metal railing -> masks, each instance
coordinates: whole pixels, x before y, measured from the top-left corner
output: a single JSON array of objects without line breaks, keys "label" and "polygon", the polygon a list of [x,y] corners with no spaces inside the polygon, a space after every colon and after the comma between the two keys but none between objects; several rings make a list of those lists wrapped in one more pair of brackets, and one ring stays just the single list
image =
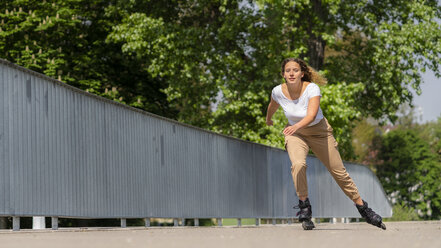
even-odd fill
[{"label": "metal railing", "polygon": [[[292,207],[297,200],[290,172],[290,163],[287,153],[283,150],[241,140],[180,123],[90,94],[43,75],[18,66],[4,60],[0,61],[0,216],[13,216],[15,220],[21,216],[41,216],[83,218],[196,218],[293,218],[295,213]],[[314,217],[360,217],[353,204],[343,193],[317,158],[308,155],[308,184]],[[361,194],[380,215],[387,217],[392,215],[391,206],[376,176],[367,167],[349,163],[344,164],[357,185]]]}]

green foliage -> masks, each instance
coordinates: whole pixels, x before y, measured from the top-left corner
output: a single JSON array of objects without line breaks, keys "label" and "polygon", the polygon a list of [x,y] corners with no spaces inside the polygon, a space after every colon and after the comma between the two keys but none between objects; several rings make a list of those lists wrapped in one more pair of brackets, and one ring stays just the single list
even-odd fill
[{"label": "green foliage", "polygon": [[374,141],[374,137],[380,133],[379,127],[366,119],[362,119],[356,123],[354,128],[352,131],[352,145],[354,148],[354,152],[356,156],[356,162],[366,165],[370,165],[369,162],[370,157],[373,155],[370,149],[372,146],[372,142]]},{"label": "green foliage", "polygon": [[385,221],[415,221],[420,220],[420,219],[417,213],[414,208],[406,206],[404,203],[398,203],[393,206],[393,216],[390,218],[386,218]]},{"label": "green foliage", "polygon": [[[159,76],[171,83],[165,91],[171,104],[179,110],[178,120],[256,142],[282,145],[279,129],[285,125],[276,121],[276,128],[266,128],[264,118],[271,88],[280,83],[279,65],[283,57],[290,56],[304,58],[318,69],[323,69],[331,84],[322,88],[323,93],[322,107],[335,131],[344,159],[354,158],[351,142],[351,131],[354,121],[362,115],[395,120],[394,114],[400,104],[412,99],[404,85],[411,84],[418,89],[420,80],[416,64],[437,71],[440,51],[439,42],[439,32],[432,32],[440,26],[433,20],[440,14],[434,1],[403,1],[398,7],[388,1],[381,3],[381,8],[375,8],[374,3],[367,1],[227,1],[191,1],[186,3],[176,2],[178,7],[174,16],[149,13],[133,13],[127,16],[120,25],[115,26],[107,41],[123,43],[122,50],[128,54],[135,54],[144,59],[146,69],[153,77]],[[325,46],[329,48],[325,58],[322,50]]]},{"label": "green foliage", "polygon": [[264,119],[271,89],[281,83],[280,64],[284,57],[301,57],[329,78],[329,85],[322,87],[322,109],[333,127],[343,158],[354,159],[355,155],[351,143],[351,131],[356,120],[363,116],[370,116],[382,120],[396,120],[395,112],[403,102],[411,102],[412,96],[407,90],[408,84],[418,90],[421,82],[420,71],[427,69],[435,71],[438,76],[441,59],[440,26],[435,19],[441,17],[441,11],[436,1],[360,1],[314,0],[284,1],[263,0],[249,1],[199,0],[184,1],[172,0],[161,1],[145,0],[55,0],[51,1],[23,0],[11,0],[0,3],[0,56],[11,61],[104,97],[200,127],[256,142],[283,147],[282,130],[286,122],[280,112],[275,115],[275,127],[266,127]]},{"label": "green foliage", "polygon": [[437,121],[429,122],[424,124],[418,125],[412,125],[412,128],[414,128],[418,134],[423,140],[427,141],[433,153],[438,155],[439,160],[441,163],[441,117],[439,117]]},{"label": "green foliage", "polygon": [[[54,0],[50,1],[30,0],[1,1],[0,8],[1,29],[0,34],[0,57],[15,63],[98,95],[155,113],[165,116],[174,117],[175,111],[169,107],[165,94],[160,90],[167,87],[167,83],[160,79],[153,80],[149,73],[143,71],[143,63],[135,57],[121,53],[121,44],[112,44],[104,42],[113,26],[120,22],[124,15],[137,5],[126,3],[125,8],[118,8],[114,1],[98,0]],[[123,4],[121,0],[116,2]]]},{"label": "green foliage", "polygon": [[334,53],[327,58],[327,69],[333,72],[329,76],[330,81],[362,82],[365,86],[365,90],[360,92],[356,96],[356,107],[366,116],[371,116],[377,119],[386,117],[393,121],[396,119],[395,113],[403,102],[411,102],[412,96],[406,87],[410,85],[420,93],[421,76],[420,71],[424,72],[428,68],[436,72],[439,78],[439,65],[441,61],[441,39],[440,24],[435,20],[440,17],[441,9],[436,1],[375,1],[341,1],[336,21],[341,29],[338,33],[335,44],[329,47]]},{"label": "green foliage", "polygon": [[414,130],[410,129],[397,129],[386,134],[382,139],[379,148],[377,166],[377,174],[387,194],[391,197],[393,202],[403,203],[417,210],[420,216],[426,219],[438,219],[441,215],[441,183],[438,178],[441,174],[441,164],[439,156],[431,151],[429,144],[424,140],[420,138]]},{"label": "green foliage", "polygon": [[438,178],[441,172],[441,154],[437,145],[441,137],[441,117],[437,121],[421,124],[415,122],[416,117],[413,108],[406,106],[401,106],[398,121],[399,125],[382,127],[371,120],[364,120],[358,123],[354,131],[354,146],[360,162],[369,166],[375,171],[389,197],[394,204],[394,215],[391,220],[415,220],[419,218],[428,219],[438,219],[440,214],[440,192],[441,185]]},{"label": "green foliage", "polygon": [[[76,10],[71,8],[72,1],[58,1],[58,3],[51,3],[44,1],[11,1],[3,2],[0,11],[0,17],[2,20],[2,31],[0,34],[0,49],[2,57],[26,67],[42,72],[49,76],[56,78],[62,76],[69,81],[73,80],[70,74],[66,75],[67,69],[70,65],[66,60],[72,50],[82,47],[84,43],[80,36],[82,33],[80,29],[81,25],[81,19],[77,17],[80,13]],[[66,50],[67,47],[71,47],[71,49]],[[65,43],[62,47],[60,43]]]},{"label": "green foliage", "polygon": [[437,121],[428,122],[423,124],[417,122],[421,117],[417,115],[414,108],[406,104],[403,104],[397,113],[398,118],[395,122],[395,126],[388,125],[384,126],[380,125],[378,121],[372,118],[365,118],[357,122],[353,131],[353,137],[352,144],[354,148],[355,154],[357,157],[356,162],[370,166],[374,171],[376,170],[372,163],[376,158],[376,153],[378,149],[375,143],[381,143],[381,136],[384,132],[383,129],[411,129],[415,131],[421,139],[427,141],[430,147],[432,152],[440,157],[441,153],[440,151],[439,142],[441,139],[441,118]]},{"label": "green foliage", "polygon": [[342,83],[338,84],[334,84],[322,87],[322,93],[321,106],[326,117],[334,130],[333,132],[339,145],[339,151],[344,158],[349,159],[355,159],[352,143],[352,132],[351,132],[355,125],[355,120],[360,117],[360,110],[355,107],[355,95],[359,92],[364,90],[364,85],[360,83],[358,84],[351,84]]}]

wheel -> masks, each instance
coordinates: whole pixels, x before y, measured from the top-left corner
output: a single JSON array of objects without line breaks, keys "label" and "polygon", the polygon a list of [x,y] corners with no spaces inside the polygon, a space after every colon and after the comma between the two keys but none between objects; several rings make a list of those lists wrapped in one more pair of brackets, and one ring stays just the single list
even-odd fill
[{"label": "wheel", "polygon": [[307,220],[302,222],[302,226],[304,230],[313,230],[311,229],[315,228],[314,224],[311,220]]}]

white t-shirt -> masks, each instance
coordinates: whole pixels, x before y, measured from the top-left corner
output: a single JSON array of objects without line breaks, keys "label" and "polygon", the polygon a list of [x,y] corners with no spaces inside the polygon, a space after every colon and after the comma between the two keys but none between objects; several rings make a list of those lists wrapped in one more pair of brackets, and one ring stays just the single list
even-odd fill
[{"label": "white t-shirt", "polygon": [[[295,100],[290,100],[283,94],[282,89],[282,85],[279,85],[273,88],[271,97],[283,108],[284,113],[288,120],[290,125],[293,125],[301,120],[305,117],[307,113],[308,105],[310,98],[317,96],[321,96],[320,89],[316,84],[311,82],[307,85],[305,90],[299,98]],[[308,126],[314,125],[324,118],[320,105],[318,112],[314,121],[309,124]]]}]

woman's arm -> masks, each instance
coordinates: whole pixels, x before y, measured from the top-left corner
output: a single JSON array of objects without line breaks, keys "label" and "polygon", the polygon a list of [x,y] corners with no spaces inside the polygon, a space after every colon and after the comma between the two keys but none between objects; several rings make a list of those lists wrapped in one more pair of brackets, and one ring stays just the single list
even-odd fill
[{"label": "woman's arm", "polygon": [[268,126],[272,126],[273,124],[272,117],[279,107],[280,106],[271,96],[271,100],[268,106],[267,111],[266,119],[266,123]]},{"label": "woman's arm", "polygon": [[319,109],[320,103],[320,96],[315,96],[310,99],[308,103],[307,115],[300,121],[295,124],[284,129],[283,133],[286,135],[290,135],[294,134],[297,130],[307,126],[308,125],[315,120],[317,114]]}]

